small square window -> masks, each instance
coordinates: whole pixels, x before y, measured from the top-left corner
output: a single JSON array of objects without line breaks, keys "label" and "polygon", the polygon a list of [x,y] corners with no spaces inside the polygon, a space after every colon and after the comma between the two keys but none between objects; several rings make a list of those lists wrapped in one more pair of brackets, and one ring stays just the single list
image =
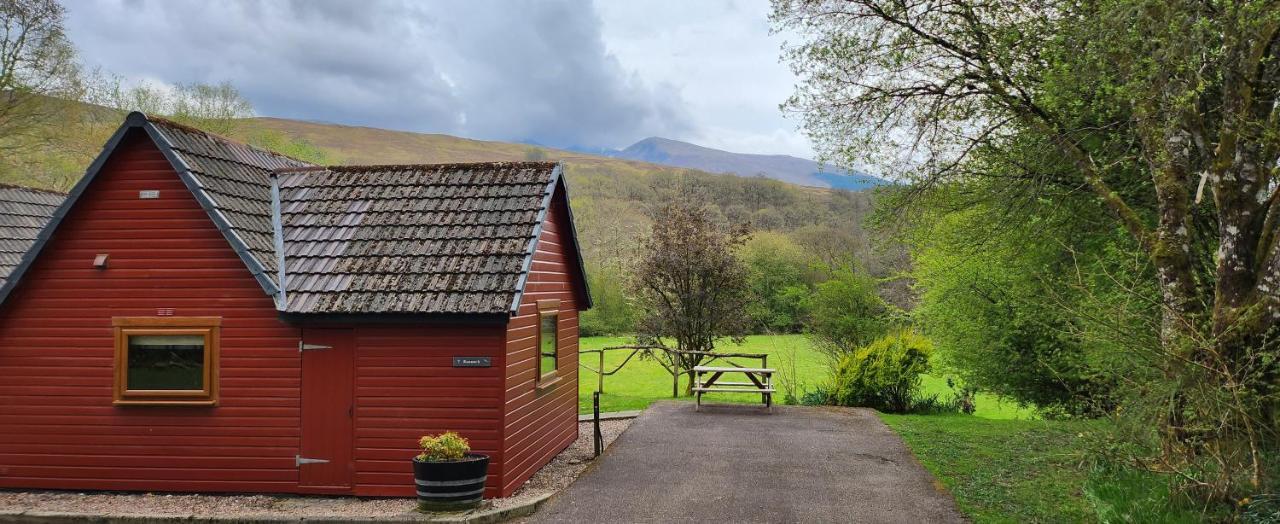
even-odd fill
[{"label": "small square window", "polygon": [[116,360],[115,391],[114,400],[117,405],[153,404],[166,405],[214,405],[217,399],[218,355],[220,319],[207,317],[122,317],[113,319],[115,330]]}]

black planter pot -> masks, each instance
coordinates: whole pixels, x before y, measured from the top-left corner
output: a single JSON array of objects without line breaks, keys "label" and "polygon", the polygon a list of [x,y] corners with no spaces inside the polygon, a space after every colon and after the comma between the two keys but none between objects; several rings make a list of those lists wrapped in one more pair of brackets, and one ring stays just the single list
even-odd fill
[{"label": "black planter pot", "polygon": [[486,455],[475,453],[468,453],[463,459],[454,461],[443,461],[437,462],[419,461],[415,456],[413,463],[416,488],[420,507],[427,510],[452,510],[473,508],[479,505],[483,498],[484,488],[490,458]]}]

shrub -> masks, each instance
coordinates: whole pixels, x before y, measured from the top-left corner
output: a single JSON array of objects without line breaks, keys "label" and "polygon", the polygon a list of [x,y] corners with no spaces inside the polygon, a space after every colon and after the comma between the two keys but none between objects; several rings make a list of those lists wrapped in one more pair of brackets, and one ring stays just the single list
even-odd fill
[{"label": "shrub", "polygon": [[834,403],[839,405],[872,407],[882,411],[900,413],[909,411],[920,387],[921,375],[929,371],[929,359],[932,352],[932,344],[924,337],[912,331],[903,329],[886,335],[857,351],[840,359],[834,373]]},{"label": "shrub", "polygon": [[434,437],[429,435],[421,437],[418,443],[423,452],[416,456],[417,461],[430,462],[461,460],[470,450],[469,441],[456,433],[449,431]]},{"label": "shrub", "polygon": [[830,387],[826,386],[820,386],[812,391],[805,391],[800,397],[799,401],[801,405],[811,406],[820,405],[830,405],[834,403]]}]

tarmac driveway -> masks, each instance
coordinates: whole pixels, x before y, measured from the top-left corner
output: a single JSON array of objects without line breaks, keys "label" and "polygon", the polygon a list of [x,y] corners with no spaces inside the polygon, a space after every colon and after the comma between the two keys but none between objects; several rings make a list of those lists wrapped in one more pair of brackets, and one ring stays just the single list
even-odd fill
[{"label": "tarmac driveway", "polygon": [[914,458],[901,440],[868,409],[776,406],[772,415],[758,407],[705,405],[696,413],[692,403],[660,402],[643,412],[588,471],[526,521],[538,522],[963,522],[951,497]]}]

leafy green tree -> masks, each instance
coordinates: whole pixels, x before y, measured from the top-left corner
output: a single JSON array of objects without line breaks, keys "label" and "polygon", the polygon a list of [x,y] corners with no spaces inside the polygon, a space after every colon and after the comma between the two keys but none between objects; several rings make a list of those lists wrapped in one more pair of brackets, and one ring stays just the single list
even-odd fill
[{"label": "leafy green tree", "polygon": [[1128,351],[1152,357],[1163,379],[1141,385],[1142,399],[1161,399],[1145,423],[1159,436],[1159,463],[1209,500],[1225,501],[1271,487],[1276,478],[1266,457],[1280,451],[1280,410],[1274,385],[1280,375],[1280,187],[1277,183],[1280,127],[1280,6],[1273,0],[1226,0],[1212,2],[1141,0],[1023,2],[1019,1],[775,0],[774,20],[803,36],[787,54],[802,82],[788,106],[805,114],[806,129],[826,154],[846,164],[865,162],[891,165],[921,191],[988,178],[996,189],[971,196],[1007,208],[1036,204],[1046,193],[1087,193],[1111,223],[1125,232],[1149,264],[1157,287],[1159,338],[1156,356],[1137,346]]},{"label": "leafy green tree", "polygon": [[[961,211],[942,213],[916,224],[912,240],[915,282],[920,294],[918,307],[911,313],[914,321],[937,344],[940,361],[963,378],[965,383],[1039,408],[1047,414],[1084,415],[1104,414],[1115,405],[1115,377],[1136,367],[1120,357],[1123,345],[1113,340],[1113,327],[1135,336],[1146,334],[1151,342],[1154,336],[1142,322],[1126,322],[1104,328],[1086,318],[1118,318],[1111,308],[1085,299],[1110,289],[1111,281],[1103,276],[1117,274],[1131,247],[1122,231],[1090,231],[1087,225],[1090,217],[1067,210],[1056,215],[1026,212],[1021,227],[991,237],[977,250],[968,246],[969,238],[997,220],[987,206],[977,205]],[[935,209],[947,208],[946,198],[931,199]],[[1048,233],[1065,244],[1037,242]],[[1142,290],[1147,300],[1155,300],[1154,292]],[[1102,286],[1083,276],[1096,274]]]},{"label": "leafy green tree", "polygon": [[748,269],[750,284],[754,298],[748,310],[753,322],[753,330],[760,332],[789,333],[801,331],[808,314],[808,295],[816,277],[813,267],[815,261],[787,236],[776,232],[761,231],[753,233],[740,250],[742,258]]},{"label": "leafy green tree", "polygon": [[810,302],[810,313],[809,330],[818,348],[836,360],[870,343],[884,334],[890,325],[889,308],[878,295],[876,281],[867,275],[859,273],[848,267],[834,271],[830,279],[817,285]]}]

